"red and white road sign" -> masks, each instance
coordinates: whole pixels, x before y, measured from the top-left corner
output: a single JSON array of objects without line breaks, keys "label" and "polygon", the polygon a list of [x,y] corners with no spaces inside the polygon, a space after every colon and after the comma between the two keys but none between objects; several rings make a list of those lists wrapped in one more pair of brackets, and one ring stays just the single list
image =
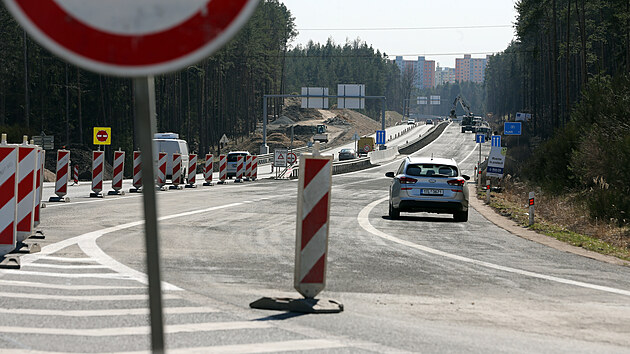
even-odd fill
[{"label": "red and white road sign", "polygon": [[213,166],[213,155],[211,154],[206,154],[205,158],[204,175],[204,179],[207,184],[208,182],[208,184],[212,182]]},{"label": "red and white road sign", "polygon": [[174,2],[170,0],[132,1],[104,0],[94,1],[29,0],[5,0],[5,5],[29,34],[50,51],[72,63],[92,71],[123,76],[145,76],[178,70],[207,57],[230,39],[248,19],[258,4],[258,0],[191,0]]},{"label": "red and white road sign", "polygon": [[244,171],[244,156],[238,156],[237,158],[236,173],[235,177],[238,181],[242,180]]},{"label": "red and white road sign", "polygon": [[124,168],[125,152],[123,151],[114,151],[114,167],[112,183],[112,189],[118,192],[121,188],[122,190],[123,174]]},{"label": "red and white road sign", "polygon": [[245,172],[244,176],[248,181],[251,177],[251,170],[252,164],[251,166],[252,160],[252,155],[248,155],[246,156],[245,157]]},{"label": "red and white road sign", "polygon": [[104,161],[104,151],[93,151],[92,168],[92,190],[95,194],[99,194],[103,189],[103,183]]},{"label": "red and white road sign", "polygon": [[370,145],[368,145],[366,144],[363,149],[365,153],[366,152],[369,152],[370,150]]},{"label": "red and white road sign", "polygon": [[1,144],[0,147],[0,257],[10,252],[15,249],[17,240],[16,223],[17,196],[18,190],[17,176],[18,156],[18,150],[16,145]]},{"label": "red and white road sign", "polygon": [[73,180],[74,184],[78,184],[79,180],[79,167],[78,165],[74,165],[73,170]]},{"label": "red and white road sign", "polygon": [[297,155],[295,153],[291,152],[287,154],[287,162],[291,165],[293,165],[297,160]]},{"label": "red and white road sign", "polygon": [[189,154],[189,163],[187,177],[188,185],[195,185],[196,181],[197,167],[197,154]]},{"label": "red and white road sign", "polygon": [[108,140],[109,136],[109,134],[104,130],[99,130],[96,134],[96,139],[100,142],[105,142]]},{"label": "red and white road sign", "polygon": [[70,151],[66,150],[58,150],[57,153],[56,179],[55,186],[55,193],[59,198],[63,198],[67,193],[67,187],[69,168]]},{"label": "red and white road sign", "polygon": [[159,152],[158,157],[159,157],[158,161],[157,180],[157,186],[160,188],[164,187],[166,183],[166,175],[167,153],[163,152]]},{"label": "red and white road sign", "polygon": [[19,161],[18,166],[18,195],[17,218],[17,241],[20,242],[31,236],[34,230],[34,207],[36,199],[35,196],[37,160],[37,146],[33,145],[19,145],[18,156]]},{"label": "red and white road sign", "polygon": [[254,155],[253,157],[252,155],[252,166],[250,179],[255,180],[257,179],[257,172],[258,156]]},{"label": "red and white road sign", "polygon": [[176,187],[182,184],[182,158],[180,153],[173,153],[172,160],[172,177],[171,175],[172,184]]},{"label": "red and white road sign", "polygon": [[36,177],[36,197],[34,208],[34,227],[37,227],[40,223],[40,212],[42,200],[43,192],[43,182],[44,166],[45,152],[42,148],[38,148],[38,161]]},{"label": "red and white road sign", "polygon": [[227,178],[227,155],[220,155],[219,164],[219,179],[223,184]]},{"label": "red and white road sign", "polygon": [[330,200],[332,180],[332,156],[314,156],[310,154],[303,154],[300,159],[296,235],[296,250],[294,280],[294,288],[306,298],[313,298],[324,289],[326,276],[328,239],[330,211]]},{"label": "red and white road sign", "polygon": [[142,187],[142,175],[141,156],[141,152],[139,151],[134,151],[133,154],[133,179],[132,183],[134,188],[139,189]]}]

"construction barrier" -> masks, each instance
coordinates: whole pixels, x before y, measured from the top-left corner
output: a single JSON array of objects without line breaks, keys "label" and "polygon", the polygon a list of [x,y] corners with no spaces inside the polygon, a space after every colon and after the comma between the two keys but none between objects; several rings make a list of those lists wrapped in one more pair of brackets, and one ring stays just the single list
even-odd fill
[{"label": "construction barrier", "polygon": [[180,185],[182,184],[182,158],[180,153],[173,153],[172,158],[172,177],[171,175],[172,186],[169,187],[169,189],[180,189]]},{"label": "construction barrier", "polygon": [[250,177],[254,182],[257,178],[257,172],[258,160],[258,156],[254,155],[253,157],[252,155],[252,164]]},{"label": "construction barrier", "polygon": [[18,153],[17,145],[9,145],[6,141],[6,136],[4,133],[2,141],[0,144],[0,257],[16,249],[17,239],[16,218],[18,187],[17,179]]},{"label": "construction barrier", "polygon": [[42,202],[43,182],[44,167],[45,151],[39,147],[37,151],[38,159],[37,170],[36,175],[35,200],[34,215],[34,227],[36,228],[40,223],[40,211]]},{"label": "construction barrier", "polygon": [[66,197],[67,192],[67,188],[69,168],[70,155],[70,151],[61,149],[62,150],[57,150],[56,175],[55,190],[56,197],[50,197],[48,202],[56,202],[67,201],[70,199]]},{"label": "construction barrier", "polygon": [[204,173],[204,177],[205,183],[202,185],[207,186],[212,186],[213,184],[212,180],[213,176],[213,155],[211,154],[206,154],[205,160]]},{"label": "construction barrier", "polygon": [[36,199],[36,172],[38,164],[38,147],[35,145],[27,145],[25,136],[24,144],[18,146],[18,195],[17,218],[17,243],[22,242],[34,233],[34,211]]},{"label": "construction barrier", "polygon": [[247,155],[246,157],[245,155],[245,168],[244,179],[247,181],[249,181],[251,177],[252,157],[251,155]]},{"label": "construction barrier", "polygon": [[330,198],[331,192],[333,155],[321,155],[317,154],[304,154],[300,155],[297,216],[294,285],[295,289],[306,298],[312,298],[325,288],[330,209]]},{"label": "construction barrier", "polygon": [[227,175],[227,155],[220,155],[219,164],[219,184],[223,184],[226,183]]},{"label": "construction barrier", "polygon": [[125,156],[125,152],[120,150],[114,152],[114,163],[113,170],[112,187],[113,191],[109,191],[107,195],[121,195],[125,192],[121,192],[123,181],[123,177]]},{"label": "construction barrier", "polygon": [[74,165],[73,170],[73,181],[74,185],[78,185],[79,183],[79,167],[78,165]]},{"label": "construction barrier", "polygon": [[244,156],[238,156],[237,159],[237,163],[235,177],[235,183],[239,183],[242,182],[244,170]]},{"label": "construction barrier", "polygon": [[89,197],[102,197],[103,184],[104,162],[104,151],[92,151],[92,184],[91,186],[92,192]]},{"label": "construction barrier", "polygon": [[196,188],[196,184],[197,164],[197,154],[189,154],[189,163],[187,176],[187,180],[188,182],[185,187],[188,188]]},{"label": "construction barrier", "polygon": [[157,181],[157,186],[159,189],[163,189],[166,183],[166,169],[167,157],[167,153],[163,152],[159,152],[158,157]]},{"label": "construction barrier", "polygon": [[132,183],[133,187],[128,191],[131,193],[135,193],[139,192],[142,186],[142,182],[141,159],[141,155],[140,151],[133,151],[133,178]]}]

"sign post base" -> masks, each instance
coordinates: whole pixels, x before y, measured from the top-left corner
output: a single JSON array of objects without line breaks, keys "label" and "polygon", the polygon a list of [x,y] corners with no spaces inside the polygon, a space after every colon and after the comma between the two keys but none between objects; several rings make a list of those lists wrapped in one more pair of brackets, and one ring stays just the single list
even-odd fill
[{"label": "sign post base", "polygon": [[344,305],[335,300],[329,299],[300,298],[296,299],[290,298],[280,298],[264,297],[249,304],[251,308],[259,309],[285,311],[303,313],[315,313],[319,314],[330,313],[341,313],[344,309]]}]

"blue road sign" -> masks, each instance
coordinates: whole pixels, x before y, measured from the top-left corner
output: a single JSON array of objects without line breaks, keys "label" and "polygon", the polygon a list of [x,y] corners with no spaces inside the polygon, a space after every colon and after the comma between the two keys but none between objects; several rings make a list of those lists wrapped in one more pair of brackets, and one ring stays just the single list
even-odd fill
[{"label": "blue road sign", "polygon": [[504,125],[504,135],[521,135],[521,122],[505,122]]},{"label": "blue road sign", "polygon": [[501,136],[499,135],[493,135],[491,138],[491,146],[494,147],[501,147]]},{"label": "blue road sign", "polygon": [[385,144],[385,130],[377,130],[376,133],[376,144],[380,144],[381,145]]},{"label": "blue road sign", "polygon": [[485,135],[483,134],[476,134],[476,143],[485,143]]}]

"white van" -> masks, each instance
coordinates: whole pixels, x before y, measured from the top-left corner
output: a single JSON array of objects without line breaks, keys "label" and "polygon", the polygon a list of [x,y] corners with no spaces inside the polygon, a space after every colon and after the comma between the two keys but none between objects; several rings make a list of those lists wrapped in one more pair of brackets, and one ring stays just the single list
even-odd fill
[{"label": "white van", "polygon": [[166,178],[171,180],[172,176],[173,161],[172,160],[173,153],[180,153],[182,156],[182,178],[185,179],[187,175],[189,159],[189,154],[187,142],[184,140],[179,139],[179,134],[173,133],[159,133],[154,135],[154,156],[155,166],[158,166],[158,152],[164,152],[168,154],[166,166]]}]

